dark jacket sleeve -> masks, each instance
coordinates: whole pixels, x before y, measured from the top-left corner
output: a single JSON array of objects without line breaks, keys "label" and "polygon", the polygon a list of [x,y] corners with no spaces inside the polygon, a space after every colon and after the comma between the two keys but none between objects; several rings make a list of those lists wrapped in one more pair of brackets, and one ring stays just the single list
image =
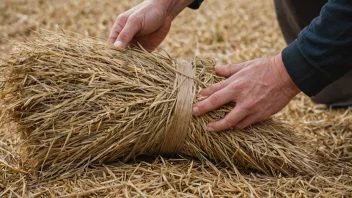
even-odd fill
[{"label": "dark jacket sleeve", "polygon": [[194,0],[188,7],[192,9],[198,9],[203,1],[204,0]]},{"label": "dark jacket sleeve", "polygon": [[314,19],[309,26],[303,29],[296,40],[283,50],[282,54],[282,58],[287,71],[290,76],[299,89],[309,96],[313,96],[320,92],[325,87],[338,79],[352,69],[352,0],[330,0],[322,9],[320,16]]}]

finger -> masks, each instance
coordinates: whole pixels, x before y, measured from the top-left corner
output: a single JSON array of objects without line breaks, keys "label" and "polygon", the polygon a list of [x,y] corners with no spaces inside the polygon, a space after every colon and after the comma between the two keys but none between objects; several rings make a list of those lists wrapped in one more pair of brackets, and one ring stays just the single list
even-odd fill
[{"label": "finger", "polygon": [[115,43],[113,44],[115,45],[122,48],[126,48],[132,40],[135,35],[140,31],[141,27],[141,21],[137,18],[130,17],[127,21],[124,28],[122,30],[119,34]]},{"label": "finger", "polygon": [[110,44],[114,44],[116,41],[119,34],[122,30],[125,25],[127,20],[128,20],[128,17],[127,17],[120,15],[116,20],[111,30],[109,35],[108,42]]},{"label": "finger", "polygon": [[238,64],[233,64],[217,66],[215,68],[217,74],[225,77],[229,77],[236,73],[245,67],[247,63],[242,63]]},{"label": "finger", "polygon": [[232,101],[233,101],[234,97],[233,90],[229,89],[228,86],[218,91],[211,95],[207,98],[202,101],[201,101],[196,104],[195,105],[193,109],[193,115],[199,116],[207,112],[215,109],[223,105]]},{"label": "finger", "polygon": [[222,119],[216,122],[210,123],[208,125],[208,131],[212,132],[216,132],[228,129],[234,126],[248,115],[248,112],[245,110],[239,107],[236,107]]},{"label": "finger", "polygon": [[249,126],[250,125],[267,120],[268,117],[264,116],[259,116],[259,117],[256,115],[250,115],[252,116],[248,116],[238,123],[235,127],[238,129],[243,129]]},{"label": "finger", "polygon": [[247,127],[252,124],[256,123],[257,121],[255,116],[253,115],[249,116],[248,116],[241,121],[237,123],[238,124],[234,127],[241,130]]},{"label": "finger", "polygon": [[200,91],[200,95],[205,96],[209,96],[218,91],[222,89],[228,85],[230,84],[230,80],[229,79],[225,79],[227,80],[224,80],[209,86],[206,88]]}]

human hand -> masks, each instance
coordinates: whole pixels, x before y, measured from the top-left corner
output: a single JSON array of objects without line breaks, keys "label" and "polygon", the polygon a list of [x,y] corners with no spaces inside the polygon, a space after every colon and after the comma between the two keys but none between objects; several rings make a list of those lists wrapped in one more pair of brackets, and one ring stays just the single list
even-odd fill
[{"label": "human hand", "polygon": [[208,124],[208,131],[216,132],[227,129],[231,127],[242,129],[253,123],[260,122],[265,120],[285,107],[295,95],[297,95],[300,91],[291,79],[286,70],[280,54],[270,58],[262,58],[239,64],[233,64],[216,67],[216,71],[218,74],[229,78],[218,83],[210,86],[200,92],[201,95],[209,97],[199,102],[193,107],[193,114],[198,116],[215,109],[227,103],[233,102],[236,103],[234,109],[230,112],[221,120]]},{"label": "human hand", "polygon": [[108,42],[122,48],[126,48],[131,43],[135,45],[138,43],[144,48],[149,51],[153,51],[157,47],[158,47],[165,38],[170,29],[172,21],[182,10],[190,4],[191,0],[146,0],[134,7],[118,16],[111,30],[109,37]]}]

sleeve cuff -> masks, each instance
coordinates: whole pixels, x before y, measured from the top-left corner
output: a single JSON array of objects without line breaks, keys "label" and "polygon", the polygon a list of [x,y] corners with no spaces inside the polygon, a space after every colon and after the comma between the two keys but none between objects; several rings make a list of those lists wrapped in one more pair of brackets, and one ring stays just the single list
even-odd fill
[{"label": "sleeve cuff", "polygon": [[192,9],[198,9],[202,3],[204,1],[202,0],[194,0],[188,7]]},{"label": "sleeve cuff", "polygon": [[282,51],[282,59],[288,73],[293,81],[300,90],[310,97],[315,95],[332,82],[332,80],[318,69],[309,63],[305,57],[301,53],[297,44],[297,40],[294,41]]}]

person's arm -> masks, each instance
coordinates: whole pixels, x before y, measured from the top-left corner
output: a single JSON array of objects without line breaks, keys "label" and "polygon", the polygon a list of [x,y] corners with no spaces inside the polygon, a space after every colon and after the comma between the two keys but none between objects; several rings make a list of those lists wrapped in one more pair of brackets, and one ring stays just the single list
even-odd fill
[{"label": "person's arm", "polygon": [[296,40],[283,50],[282,57],[284,64],[288,73],[294,82],[303,92],[309,96],[313,96],[315,95],[328,85],[341,77],[352,69],[352,0],[330,0],[322,9],[320,16],[314,19],[310,25],[308,26],[301,32]]},{"label": "person's arm", "polygon": [[111,30],[109,37],[108,42],[122,48],[126,47],[132,43],[136,45],[138,43],[148,50],[153,51],[164,40],[170,29],[172,21],[179,13],[193,2],[193,0],[144,0],[142,3],[123,13],[118,16]]},{"label": "person's arm", "polygon": [[198,9],[204,0],[194,0],[188,7],[192,9]]},{"label": "person's arm", "polygon": [[309,96],[315,95],[326,86],[346,74],[352,69],[352,0],[330,0],[323,8],[320,16],[313,20],[312,23],[301,32],[297,40],[284,49],[282,53],[268,59],[259,59],[240,64],[233,64],[217,68],[217,73],[230,78],[213,85],[200,92],[208,98],[194,105],[193,113],[197,116],[207,112],[215,109],[227,103],[232,102],[236,103],[234,109],[221,120],[208,124],[208,131],[220,131],[231,127],[242,128],[246,127],[251,124],[262,121],[279,111],[301,90]]}]

